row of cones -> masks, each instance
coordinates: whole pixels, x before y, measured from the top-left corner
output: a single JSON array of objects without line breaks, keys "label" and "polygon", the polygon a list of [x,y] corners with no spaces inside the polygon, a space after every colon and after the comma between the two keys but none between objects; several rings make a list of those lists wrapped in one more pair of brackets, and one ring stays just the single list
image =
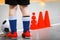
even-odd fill
[{"label": "row of cones", "polygon": [[40,11],[38,20],[38,24],[36,20],[35,12],[32,13],[32,17],[30,27],[31,31],[32,30],[40,29],[50,27],[51,24],[50,23],[49,15],[47,9],[45,12],[44,20],[43,18],[42,11]]}]

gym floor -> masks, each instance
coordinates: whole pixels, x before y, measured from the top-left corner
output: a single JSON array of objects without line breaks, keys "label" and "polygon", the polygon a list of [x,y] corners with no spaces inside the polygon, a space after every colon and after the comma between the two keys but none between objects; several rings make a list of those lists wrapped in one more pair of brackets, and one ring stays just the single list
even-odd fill
[{"label": "gym floor", "polygon": [[48,28],[36,30],[32,30],[31,33],[31,38],[29,39],[22,38],[20,34],[19,36],[17,39],[13,39],[2,37],[0,37],[0,40],[60,40],[60,25],[56,26],[55,26]]}]

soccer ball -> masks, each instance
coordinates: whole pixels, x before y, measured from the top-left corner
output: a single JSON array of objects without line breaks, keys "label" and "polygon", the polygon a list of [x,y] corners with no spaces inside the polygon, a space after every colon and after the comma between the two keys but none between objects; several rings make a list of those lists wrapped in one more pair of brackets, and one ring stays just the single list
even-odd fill
[{"label": "soccer ball", "polygon": [[11,31],[10,28],[9,20],[7,19],[3,21],[2,24],[2,30],[5,34],[6,33]]}]

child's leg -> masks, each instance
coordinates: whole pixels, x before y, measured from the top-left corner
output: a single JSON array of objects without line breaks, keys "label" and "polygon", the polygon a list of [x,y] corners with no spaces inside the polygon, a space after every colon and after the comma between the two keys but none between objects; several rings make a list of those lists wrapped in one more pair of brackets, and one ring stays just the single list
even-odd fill
[{"label": "child's leg", "polygon": [[30,16],[29,10],[28,9],[28,5],[20,5],[21,13],[22,11],[22,16]]},{"label": "child's leg", "polygon": [[28,11],[28,6],[26,5],[21,5],[20,7],[23,17],[23,32],[22,37],[25,38],[30,38],[30,32],[29,28],[30,24],[30,15]]},{"label": "child's leg", "polygon": [[17,23],[16,25],[17,21],[17,20],[15,16],[17,8],[17,6],[15,5],[9,5],[9,20],[11,32],[7,32],[9,33],[5,35],[6,37],[17,38],[17,25],[16,27]]},{"label": "child's leg", "polygon": [[28,6],[26,5],[21,5],[20,7],[23,17],[23,32],[29,31],[29,27],[30,21],[30,15],[28,11]]},{"label": "child's leg", "polygon": [[10,5],[9,8],[9,20],[11,31],[11,33],[13,33],[17,31],[16,27],[17,23],[16,25],[17,21],[17,20],[15,16],[17,8],[17,6],[15,5]]}]

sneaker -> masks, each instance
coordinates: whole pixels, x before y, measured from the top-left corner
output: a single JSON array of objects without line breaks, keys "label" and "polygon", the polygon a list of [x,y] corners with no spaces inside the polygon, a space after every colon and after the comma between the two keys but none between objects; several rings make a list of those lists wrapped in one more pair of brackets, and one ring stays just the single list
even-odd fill
[{"label": "sneaker", "polygon": [[5,35],[5,37],[15,39],[17,38],[17,32],[14,32],[13,35],[10,31],[9,33]]},{"label": "sneaker", "polygon": [[17,38],[17,32],[15,32],[12,34],[12,38],[15,39]]},{"label": "sneaker", "polygon": [[28,38],[29,40],[30,36],[30,32],[28,31],[22,34],[23,39],[24,38]]},{"label": "sneaker", "polygon": [[9,33],[5,34],[5,37],[9,38],[13,37],[12,36],[11,32],[7,32]]}]

